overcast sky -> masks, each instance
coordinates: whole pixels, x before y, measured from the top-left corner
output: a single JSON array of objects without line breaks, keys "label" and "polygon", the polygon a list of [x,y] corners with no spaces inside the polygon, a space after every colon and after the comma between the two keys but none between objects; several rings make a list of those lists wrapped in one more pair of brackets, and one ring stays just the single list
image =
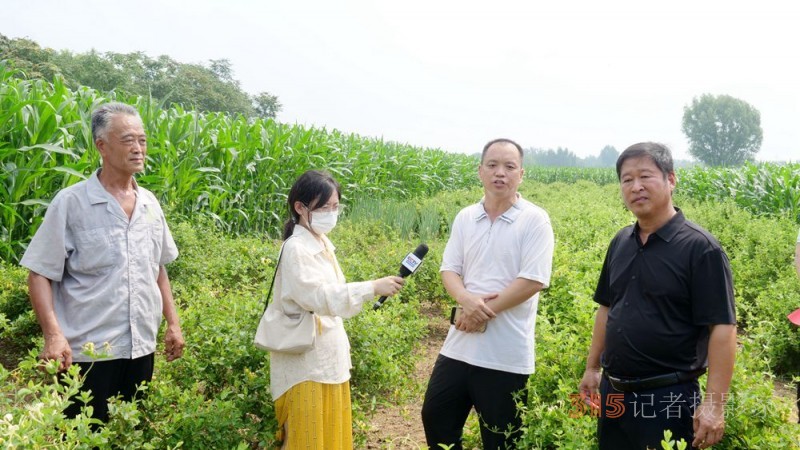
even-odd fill
[{"label": "overcast sky", "polygon": [[235,76],[250,94],[267,91],[278,96],[284,106],[279,121],[324,127],[416,145],[472,154],[494,137],[510,137],[526,147],[550,148],[565,147],[580,156],[597,155],[606,144],[621,150],[637,141],[652,140],[669,144],[676,158],[690,158],[680,124],[684,106],[703,93],[733,95],[760,110],[764,138],[759,160],[800,160],[800,4],[791,1],[677,0],[658,2],[638,0],[473,1],[469,0],[340,1],[334,0],[195,0],[189,1],[3,0],[0,33],[10,37],[29,37],[45,47],[82,52],[90,50],[122,52],[142,51],[153,57],[164,54],[187,64],[225,58],[231,61]]}]

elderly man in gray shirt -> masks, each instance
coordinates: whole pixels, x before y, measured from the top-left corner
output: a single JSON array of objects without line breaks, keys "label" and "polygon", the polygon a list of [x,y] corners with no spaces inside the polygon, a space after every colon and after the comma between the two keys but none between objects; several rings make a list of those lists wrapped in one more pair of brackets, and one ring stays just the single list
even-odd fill
[{"label": "elderly man in gray shirt", "polygon": [[[182,356],[184,342],[165,264],[176,259],[178,252],[159,204],[154,195],[136,183],[133,175],[144,170],[147,140],[139,113],[131,106],[119,103],[101,105],[92,115],[92,131],[95,144],[102,157],[102,166],[90,178],[62,190],[53,199],[40,226],[21,260],[21,265],[29,269],[28,283],[32,305],[44,335],[43,360],[58,360],[60,371],[76,362],[85,376],[83,388],[92,391],[94,416],[104,422],[108,420],[107,400],[119,394],[125,400],[133,399],[140,384],[152,378],[157,334],[162,316],[166,319],[165,350],[169,362]],[[65,412],[68,417],[75,417],[83,406],[75,402]],[[84,351],[89,346],[104,354],[102,359],[96,360]]]}]

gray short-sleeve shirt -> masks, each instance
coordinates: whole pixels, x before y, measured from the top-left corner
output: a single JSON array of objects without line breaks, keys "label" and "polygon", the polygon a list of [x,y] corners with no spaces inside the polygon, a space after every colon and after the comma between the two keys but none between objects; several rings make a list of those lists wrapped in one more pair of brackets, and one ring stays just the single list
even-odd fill
[{"label": "gray short-sleeve shirt", "polygon": [[97,170],[89,179],[64,189],[57,194],[48,208],[43,221],[30,243],[19,264],[51,280],[55,313],[65,337],[70,344],[74,361],[92,361],[89,356],[81,354],[83,345],[92,342],[100,351],[105,343],[109,343],[112,359],[137,358],[155,352],[156,336],[162,316],[162,297],[156,281],[160,267],[176,259],[178,252],[157,199],[151,192],[136,185],[137,200],[130,220],[119,204],[99,182]]}]

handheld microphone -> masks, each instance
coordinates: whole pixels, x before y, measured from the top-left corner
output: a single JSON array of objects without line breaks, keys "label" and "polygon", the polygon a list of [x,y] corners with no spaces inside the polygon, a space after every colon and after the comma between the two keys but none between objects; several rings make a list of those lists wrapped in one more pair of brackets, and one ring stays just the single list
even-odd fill
[{"label": "handheld microphone", "polygon": [[[398,276],[405,278],[409,275],[415,272],[420,265],[423,259],[428,252],[428,246],[422,242],[412,253],[409,253],[403,260],[401,264]],[[381,296],[373,306],[373,310],[377,310],[386,300],[388,296]]]}]

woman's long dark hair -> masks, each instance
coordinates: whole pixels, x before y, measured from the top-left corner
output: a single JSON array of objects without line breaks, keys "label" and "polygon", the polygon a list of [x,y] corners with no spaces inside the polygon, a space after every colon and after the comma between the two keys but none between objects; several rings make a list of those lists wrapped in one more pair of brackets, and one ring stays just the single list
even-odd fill
[{"label": "woman's long dark hair", "polygon": [[326,204],[335,192],[341,198],[341,193],[340,186],[332,176],[328,172],[315,170],[309,170],[302,174],[294,183],[289,193],[287,202],[289,211],[289,219],[284,223],[283,240],[285,240],[293,234],[295,224],[300,222],[300,215],[294,210],[294,203],[299,201],[305,205],[311,210]]}]

